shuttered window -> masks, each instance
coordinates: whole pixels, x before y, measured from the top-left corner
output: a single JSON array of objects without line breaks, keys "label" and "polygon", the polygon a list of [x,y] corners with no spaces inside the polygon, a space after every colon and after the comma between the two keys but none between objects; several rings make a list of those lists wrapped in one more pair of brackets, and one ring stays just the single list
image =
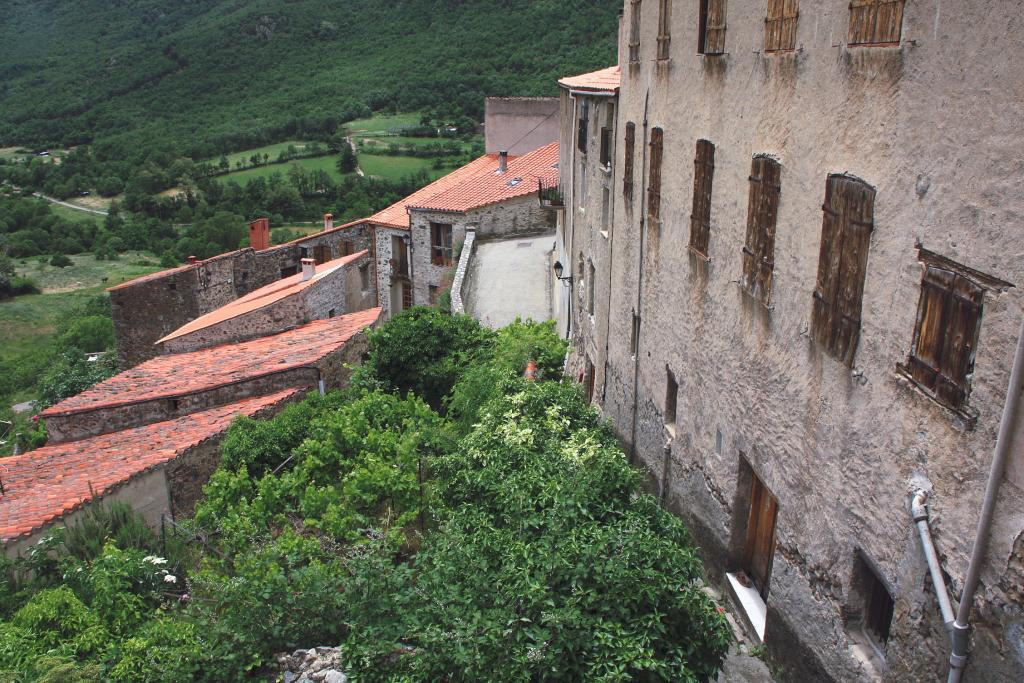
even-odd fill
[{"label": "shuttered window", "polygon": [[770,298],[774,261],[774,245],[781,188],[781,165],[770,157],[758,156],[753,159],[749,181],[748,218],[745,242],[743,249],[743,272],[741,284],[746,292],[767,306]]},{"label": "shuttered window", "polygon": [[870,236],[873,226],[874,190],[862,181],[849,177],[832,175],[827,182],[817,284],[814,294],[812,326],[815,339],[834,357],[848,365],[852,365],[859,339],[863,290],[866,273]]},{"label": "shuttered window", "polygon": [[580,103],[578,126],[578,138],[577,142],[579,151],[583,153],[587,153],[588,122],[589,124],[589,101],[583,98]]},{"label": "shuttered window", "polygon": [[660,223],[661,185],[663,142],[663,132],[661,128],[653,128],[651,134],[650,145],[649,174],[647,204],[647,215],[649,228],[656,229]]},{"label": "shuttered window", "polygon": [[657,59],[661,60],[665,60],[669,59],[669,51],[671,39],[671,0],[659,0],[659,18],[657,42]]},{"label": "shuttered window", "polygon": [[851,0],[850,7],[849,34],[848,43],[852,45],[889,45],[900,44],[901,30],[905,0]]},{"label": "shuttered window", "polygon": [[912,347],[907,363],[902,369],[917,383],[940,402],[954,409],[965,408],[970,392],[970,381],[973,371],[975,352],[980,328],[984,289],[975,281],[950,267],[928,264],[924,272]]},{"label": "shuttered window", "polygon": [[634,122],[628,122],[626,126],[624,145],[625,164],[623,172],[623,194],[627,199],[632,197],[634,173],[635,133],[636,128]]},{"label": "shuttered window", "polygon": [[640,47],[640,38],[641,0],[631,0],[630,5],[630,23],[629,46],[629,63],[637,63],[640,61],[639,53]]},{"label": "shuttered window", "polygon": [[611,152],[612,132],[610,127],[602,127],[600,133],[600,164],[606,167],[610,167],[611,163]]},{"label": "shuttered window", "polygon": [[355,245],[353,242],[345,240],[340,243],[341,255],[346,256],[351,255],[355,253]]},{"label": "shuttered window", "polygon": [[321,244],[322,245],[315,245],[313,249],[314,259],[316,264],[322,264],[331,260],[331,250],[330,246]]},{"label": "shuttered window", "polygon": [[452,224],[431,223],[431,258],[432,264],[446,267],[452,265]]},{"label": "shuttered window", "polygon": [[719,55],[725,53],[726,13],[726,0],[700,0],[699,24],[698,29],[698,52],[707,55]]},{"label": "shuttered window", "polygon": [[796,29],[797,25],[799,0],[768,0],[767,13],[765,23],[765,52],[784,51],[790,51],[795,49]]},{"label": "shuttered window", "polygon": [[691,217],[690,248],[707,258],[709,254],[709,242],[712,188],[714,165],[715,146],[707,140],[698,140],[696,146],[693,202]]}]

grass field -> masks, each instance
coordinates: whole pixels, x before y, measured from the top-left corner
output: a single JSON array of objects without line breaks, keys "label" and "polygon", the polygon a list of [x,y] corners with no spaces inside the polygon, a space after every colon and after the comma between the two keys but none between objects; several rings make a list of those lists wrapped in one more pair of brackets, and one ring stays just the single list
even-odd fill
[{"label": "grass field", "polygon": [[344,125],[354,137],[362,133],[380,133],[398,127],[416,126],[420,124],[421,115],[417,113],[407,113],[387,116],[377,116],[352,121]]},{"label": "grass field", "polygon": [[344,176],[336,169],[337,156],[332,154],[327,156],[301,159],[284,163],[274,164],[233,172],[216,178],[223,182],[233,180],[243,185],[253,178],[261,177],[266,178],[277,172],[286,174],[293,163],[310,171],[319,169],[325,171],[335,180],[339,180]]},{"label": "grass field", "polygon": [[[240,160],[246,164],[250,164],[250,157],[254,154],[268,154],[271,162],[275,162],[281,152],[286,150],[289,145],[294,145],[301,153],[310,142],[306,141],[291,140],[266,146],[233,153],[226,155],[233,169],[236,164],[236,162]],[[220,157],[210,159],[204,161],[215,164],[219,163]]]},{"label": "grass field", "polygon": [[[144,252],[125,252],[115,261],[98,261],[93,254],[82,254],[69,256],[74,265],[63,268],[59,268],[49,265],[47,256],[45,264],[40,262],[44,257],[31,257],[15,263],[17,275],[32,278],[45,294],[84,290],[96,290],[95,294],[105,288],[139,276],[153,272],[161,269],[156,258]],[[11,304],[12,300],[0,301],[0,306]],[[16,297],[12,302],[17,302],[31,297]]]},{"label": "grass field", "polygon": [[388,156],[363,154],[359,156],[359,163],[365,174],[397,181],[404,176],[412,174],[425,169],[432,180],[447,174],[448,170],[435,170],[431,168],[434,160],[422,158],[398,156]]},{"label": "grass field", "polygon": [[74,209],[50,202],[48,204],[52,213],[57,216],[65,220],[75,221],[92,220],[98,223],[105,217],[85,211]]}]

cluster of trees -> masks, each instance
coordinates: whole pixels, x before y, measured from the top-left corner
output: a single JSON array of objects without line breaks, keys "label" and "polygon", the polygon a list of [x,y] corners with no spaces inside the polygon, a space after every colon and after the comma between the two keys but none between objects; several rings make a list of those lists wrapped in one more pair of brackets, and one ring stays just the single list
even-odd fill
[{"label": "cluster of trees", "polygon": [[[349,674],[365,681],[629,680],[712,681],[728,648],[731,634],[719,607],[700,589],[700,566],[686,529],[642,489],[641,475],[628,465],[613,435],[574,385],[560,378],[565,345],[549,324],[516,323],[498,332],[434,309],[412,309],[371,333],[369,358],[345,392],[311,397],[268,420],[238,419],[221,445],[220,464],[184,534],[163,546],[123,509],[104,510],[45,541],[36,552],[0,570],[0,670],[36,680],[241,681],[268,671],[274,653],[317,644],[341,644]],[[540,380],[524,380],[521,372],[528,358],[539,361]]]}]

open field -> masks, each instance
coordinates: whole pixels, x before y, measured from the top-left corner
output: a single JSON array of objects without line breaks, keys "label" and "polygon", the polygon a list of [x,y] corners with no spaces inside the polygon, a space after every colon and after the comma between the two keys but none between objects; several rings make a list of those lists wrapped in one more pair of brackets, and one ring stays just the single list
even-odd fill
[{"label": "open field", "polygon": [[375,116],[365,119],[354,120],[344,125],[354,137],[364,133],[377,133],[386,132],[393,128],[419,125],[422,114],[414,113],[407,113],[387,116]]},{"label": "open field", "polygon": [[71,208],[52,202],[48,204],[50,209],[53,214],[65,220],[73,221],[92,220],[98,223],[102,221],[103,216]]},{"label": "open field", "polygon": [[[250,157],[254,154],[268,154],[271,162],[276,161],[280,153],[288,148],[289,145],[294,145],[300,152],[304,151],[306,146],[311,143],[306,141],[290,140],[261,147],[228,154],[226,155],[233,169],[237,161],[241,161],[246,164],[250,164]],[[220,161],[220,157],[203,160],[216,165]]]},{"label": "open field", "polygon": [[417,172],[421,170],[426,170],[432,180],[446,174],[449,170],[432,170],[433,159],[411,157],[375,155],[364,154],[359,156],[359,164],[366,175],[376,176],[396,181],[403,177]]},{"label": "open field", "polygon": [[[94,290],[99,293],[106,287],[161,269],[156,258],[144,252],[126,252],[114,261],[98,261],[93,254],[81,254],[69,256],[75,265],[59,268],[49,265],[49,257],[30,257],[16,262],[16,274],[31,278],[43,291],[44,295],[81,290]],[[33,295],[0,301],[0,307],[20,302],[24,299],[32,299]],[[40,263],[44,258],[47,263]]]},{"label": "open field", "polygon": [[293,164],[297,164],[308,171],[320,170],[326,171],[334,180],[340,180],[343,176],[336,168],[337,155],[332,155],[327,156],[301,159],[234,172],[216,177],[223,182],[233,180],[243,185],[253,178],[261,177],[266,178],[275,173],[286,174]]}]

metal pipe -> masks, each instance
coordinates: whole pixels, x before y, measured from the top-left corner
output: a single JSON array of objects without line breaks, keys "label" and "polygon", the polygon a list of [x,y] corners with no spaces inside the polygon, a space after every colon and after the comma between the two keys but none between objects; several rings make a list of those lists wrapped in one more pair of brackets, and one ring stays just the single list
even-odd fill
[{"label": "metal pipe", "polygon": [[926,501],[927,495],[925,491],[920,490],[915,493],[911,505],[911,512],[918,529],[922,546],[939,603],[943,621],[947,628],[951,628],[955,616],[941,570],[933,542],[929,525],[929,517]]},{"label": "metal pipe", "polygon": [[948,683],[959,683],[969,655],[969,624],[973,599],[980,577],[981,568],[984,563],[995,506],[1013,440],[1021,395],[1024,390],[1024,320],[1022,320],[1016,350],[989,477],[978,525],[973,549],[956,618],[952,628],[953,651],[950,657],[950,667]]}]

